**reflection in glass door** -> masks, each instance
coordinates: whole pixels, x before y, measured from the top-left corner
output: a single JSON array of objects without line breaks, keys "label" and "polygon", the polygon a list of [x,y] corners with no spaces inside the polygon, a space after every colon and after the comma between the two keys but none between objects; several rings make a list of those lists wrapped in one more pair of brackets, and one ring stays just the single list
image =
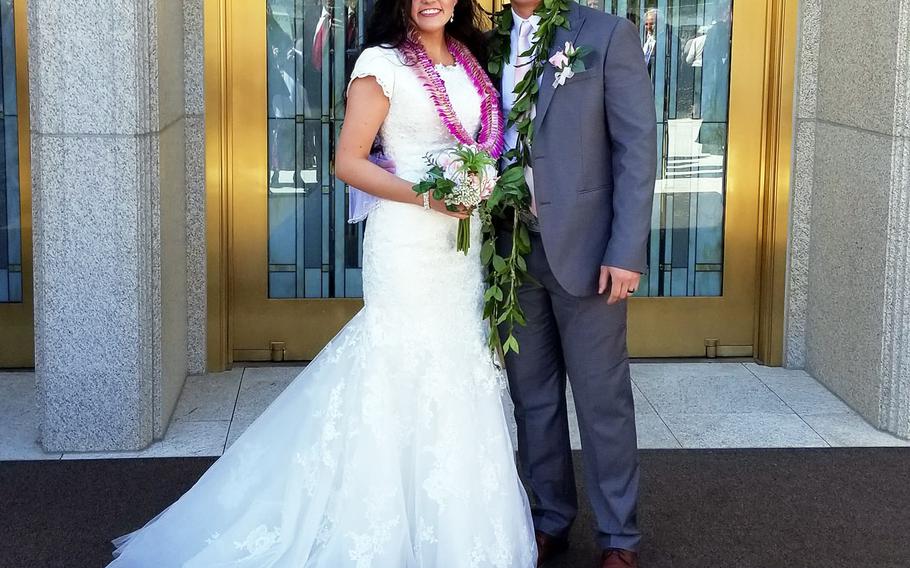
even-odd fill
[{"label": "reflection in glass door", "polygon": [[754,313],[757,297],[755,260],[758,242],[757,227],[760,188],[762,123],[760,113],[767,86],[763,72],[766,53],[768,0],[735,3],[731,0],[582,0],[588,7],[628,18],[639,29],[642,54],[654,87],[659,156],[648,256],[648,271],[630,305],[630,353],[636,356],[704,356],[708,345],[718,345],[717,355],[748,356],[753,352]]},{"label": "reflection in glass door", "polygon": [[267,0],[268,110],[268,156],[269,298],[355,298],[361,296],[361,245],[363,226],[346,224],[346,187],[332,176],[332,154],[344,116],[344,93],[347,80],[360,49],[364,27],[364,14],[371,8],[372,0]]},{"label": "reflection in glass door", "polygon": [[639,26],[643,54],[654,88],[659,147],[659,165],[649,247],[649,270],[638,291],[638,296],[720,296],[723,292],[724,213],[732,26],[732,0],[607,0],[606,7],[600,0],[589,0],[588,5],[627,17]]},{"label": "reflection in glass door", "polygon": [[232,360],[310,360],[362,306],[362,242],[366,224],[347,224],[348,188],[333,176],[333,152],[344,118],[345,94],[348,78],[362,46],[365,23],[374,0],[266,0],[262,2],[224,0],[226,40],[225,88],[227,95],[225,146],[230,156],[226,165],[226,198],[231,212],[229,239],[229,338]]},{"label": "reflection in glass door", "polygon": [[18,144],[19,131],[16,86],[16,59],[13,8],[11,0],[0,0],[0,75],[0,155],[0,303],[19,303],[23,301],[22,247]]}]

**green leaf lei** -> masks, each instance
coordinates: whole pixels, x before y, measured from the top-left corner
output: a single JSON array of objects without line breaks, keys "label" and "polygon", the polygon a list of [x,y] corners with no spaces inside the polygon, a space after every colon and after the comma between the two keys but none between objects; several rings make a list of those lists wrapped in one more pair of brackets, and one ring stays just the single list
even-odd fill
[{"label": "green leaf lei", "polygon": [[[516,101],[507,119],[507,127],[516,126],[518,134],[517,146],[505,154],[504,158],[512,163],[503,173],[495,190],[481,212],[484,222],[484,241],[480,256],[487,269],[487,288],[484,298],[484,317],[489,319],[491,324],[490,344],[493,349],[501,347],[504,354],[510,351],[519,353],[519,344],[514,335],[515,324],[526,325],[526,319],[518,299],[518,290],[522,283],[533,280],[527,271],[525,257],[530,251],[531,246],[528,228],[519,218],[518,211],[528,211],[532,199],[524,175],[525,168],[531,164],[531,149],[534,137],[532,111],[538,99],[540,80],[548,64],[549,50],[558,27],[569,29],[568,17],[570,0],[543,0],[534,13],[540,17],[540,23],[530,50],[525,55],[530,57],[530,68],[521,82],[515,86]],[[509,5],[494,16],[488,70],[493,78],[501,82],[502,72],[510,57],[513,13]],[[511,252],[508,257],[501,257],[496,250],[496,231],[492,221],[494,217],[505,219],[513,223]],[[505,340],[500,336],[499,325],[505,325]]]}]

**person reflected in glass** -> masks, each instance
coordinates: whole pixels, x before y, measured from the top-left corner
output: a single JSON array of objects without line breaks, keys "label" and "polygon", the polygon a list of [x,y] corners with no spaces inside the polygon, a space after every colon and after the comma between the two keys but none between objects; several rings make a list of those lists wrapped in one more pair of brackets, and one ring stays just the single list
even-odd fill
[{"label": "person reflected in glass", "polygon": [[[703,56],[707,30],[707,26],[700,26],[697,31],[695,37],[690,38],[685,44],[683,51],[683,55],[687,65],[693,68],[694,76],[694,81],[698,84],[702,77],[701,72],[703,65]],[[696,91],[692,97],[692,105],[690,111],[690,116],[694,119],[700,117],[701,107],[701,99],[700,92]]]},{"label": "person reflected in glass", "polygon": [[642,49],[649,75],[653,78],[654,62],[657,49],[657,40],[658,18],[659,12],[655,7],[646,11],[644,19],[644,32],[642,42]]},{"label": "person reflected in glass", "polygon": [[[345,0],[346,8],[346,16],[347,20],[346,24],[345,57],[345,84],[349,80],[351,72],[361,50],[359,35],[358,0]],[[367,7],[365,4],[362,9],[367,11]]]},{"label": "person reflected in glass", "polygon": [[686,63],[693,67],[702,67],[703,55],[707,29],[704,25],[698,28],[697,35],[687,41],[684,48]]},{"label": "person reflected in glass", "polygon": [[275,15],[271,3],[266,8],[267,54],[267,82],[269,109],[269,187],[277,187],[281,182],[280,171],[294,171],[294,160],[293,145],[285,142],[281,133],[293,132],[293,126],[288,126],[288,119],[293,120],[295,113],[295,98],[296,82],[294,64],[287,56],[293,46],[293,40],[291,36]]},{"label": "person reflected in glass", "polygon": [[330,68],[324,69],[327,60],[331,66],[331,56],[337,32],[343,28],[345,36],[344,66],[346,71],[351,68],[358,52],[357,37],[357,7],[356,0],[348,0],[345,4],[343,21],[338,17],[335,0],[319,0],[315,3],[307,3],[304,8],[303,32],[297,39],[289,57],[294,57],[303,77],[303,83],[298,90],[298,110],[308,119],[314,121],[307,124],[304,130],[304,168],[318,170],[319,160],[319,140],[321,136],[320,122],[315,122],[329,109],[322,109],[323,86],[331,83],[333,74]]},{"label": "person reflected in glass", "polygon": [[729,0],[724,0],[717,5],[716,16],[706,30],[702,58],[702,76],[701,117],[703,122],[700,127],[697,142],[701,144],[703,153],[714,155],[724,155],[726,146],[727,122],[729,90],[731,32],[732,24],[732,8]]},{"label": "person reflected in glass", "polygon": [[310,52],[310,63],[315,70],[322,71],[325,53],[330,51],[334,40],[334,34],[343,28],[345,35],[345,53],[347,54],[356,47],[357,25],[356,0],[349,0],[345,1],[344,22],[337,18],[334,0],[323,0],[319,17],[316,21],[316,25],[312,35],[312,48]]}]

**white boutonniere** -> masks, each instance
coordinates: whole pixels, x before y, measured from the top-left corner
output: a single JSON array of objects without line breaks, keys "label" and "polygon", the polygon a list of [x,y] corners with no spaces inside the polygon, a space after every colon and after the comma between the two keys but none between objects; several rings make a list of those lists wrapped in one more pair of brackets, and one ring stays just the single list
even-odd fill
[{"label": "white boutonniere", "polygon": [[586,67],[584,63],[584,57],[591,52],[590,48],[584,46],[576,48],[571,42],[566,42],[563,50],[556,52],[548,61],[557,69],[553,86],[555,88],[564,85],[566,81],[579,73],[586,71]]}]

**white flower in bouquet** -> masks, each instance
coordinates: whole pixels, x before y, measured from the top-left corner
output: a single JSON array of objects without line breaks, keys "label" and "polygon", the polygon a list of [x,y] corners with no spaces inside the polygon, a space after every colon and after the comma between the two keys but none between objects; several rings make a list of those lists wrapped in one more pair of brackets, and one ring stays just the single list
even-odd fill
[{"label": "white flower in bouquet", "polygon": [[463,206],[470,209],[478,207],[481,203],[490,197],[498,179],[497,169],[492,165],[485,166],[478,171],[467,169],[464,163],[459,160],[450,161],[444,169],[444,176],[456,184],[450,197],[447,198],[447,204],[458,206]]}]

